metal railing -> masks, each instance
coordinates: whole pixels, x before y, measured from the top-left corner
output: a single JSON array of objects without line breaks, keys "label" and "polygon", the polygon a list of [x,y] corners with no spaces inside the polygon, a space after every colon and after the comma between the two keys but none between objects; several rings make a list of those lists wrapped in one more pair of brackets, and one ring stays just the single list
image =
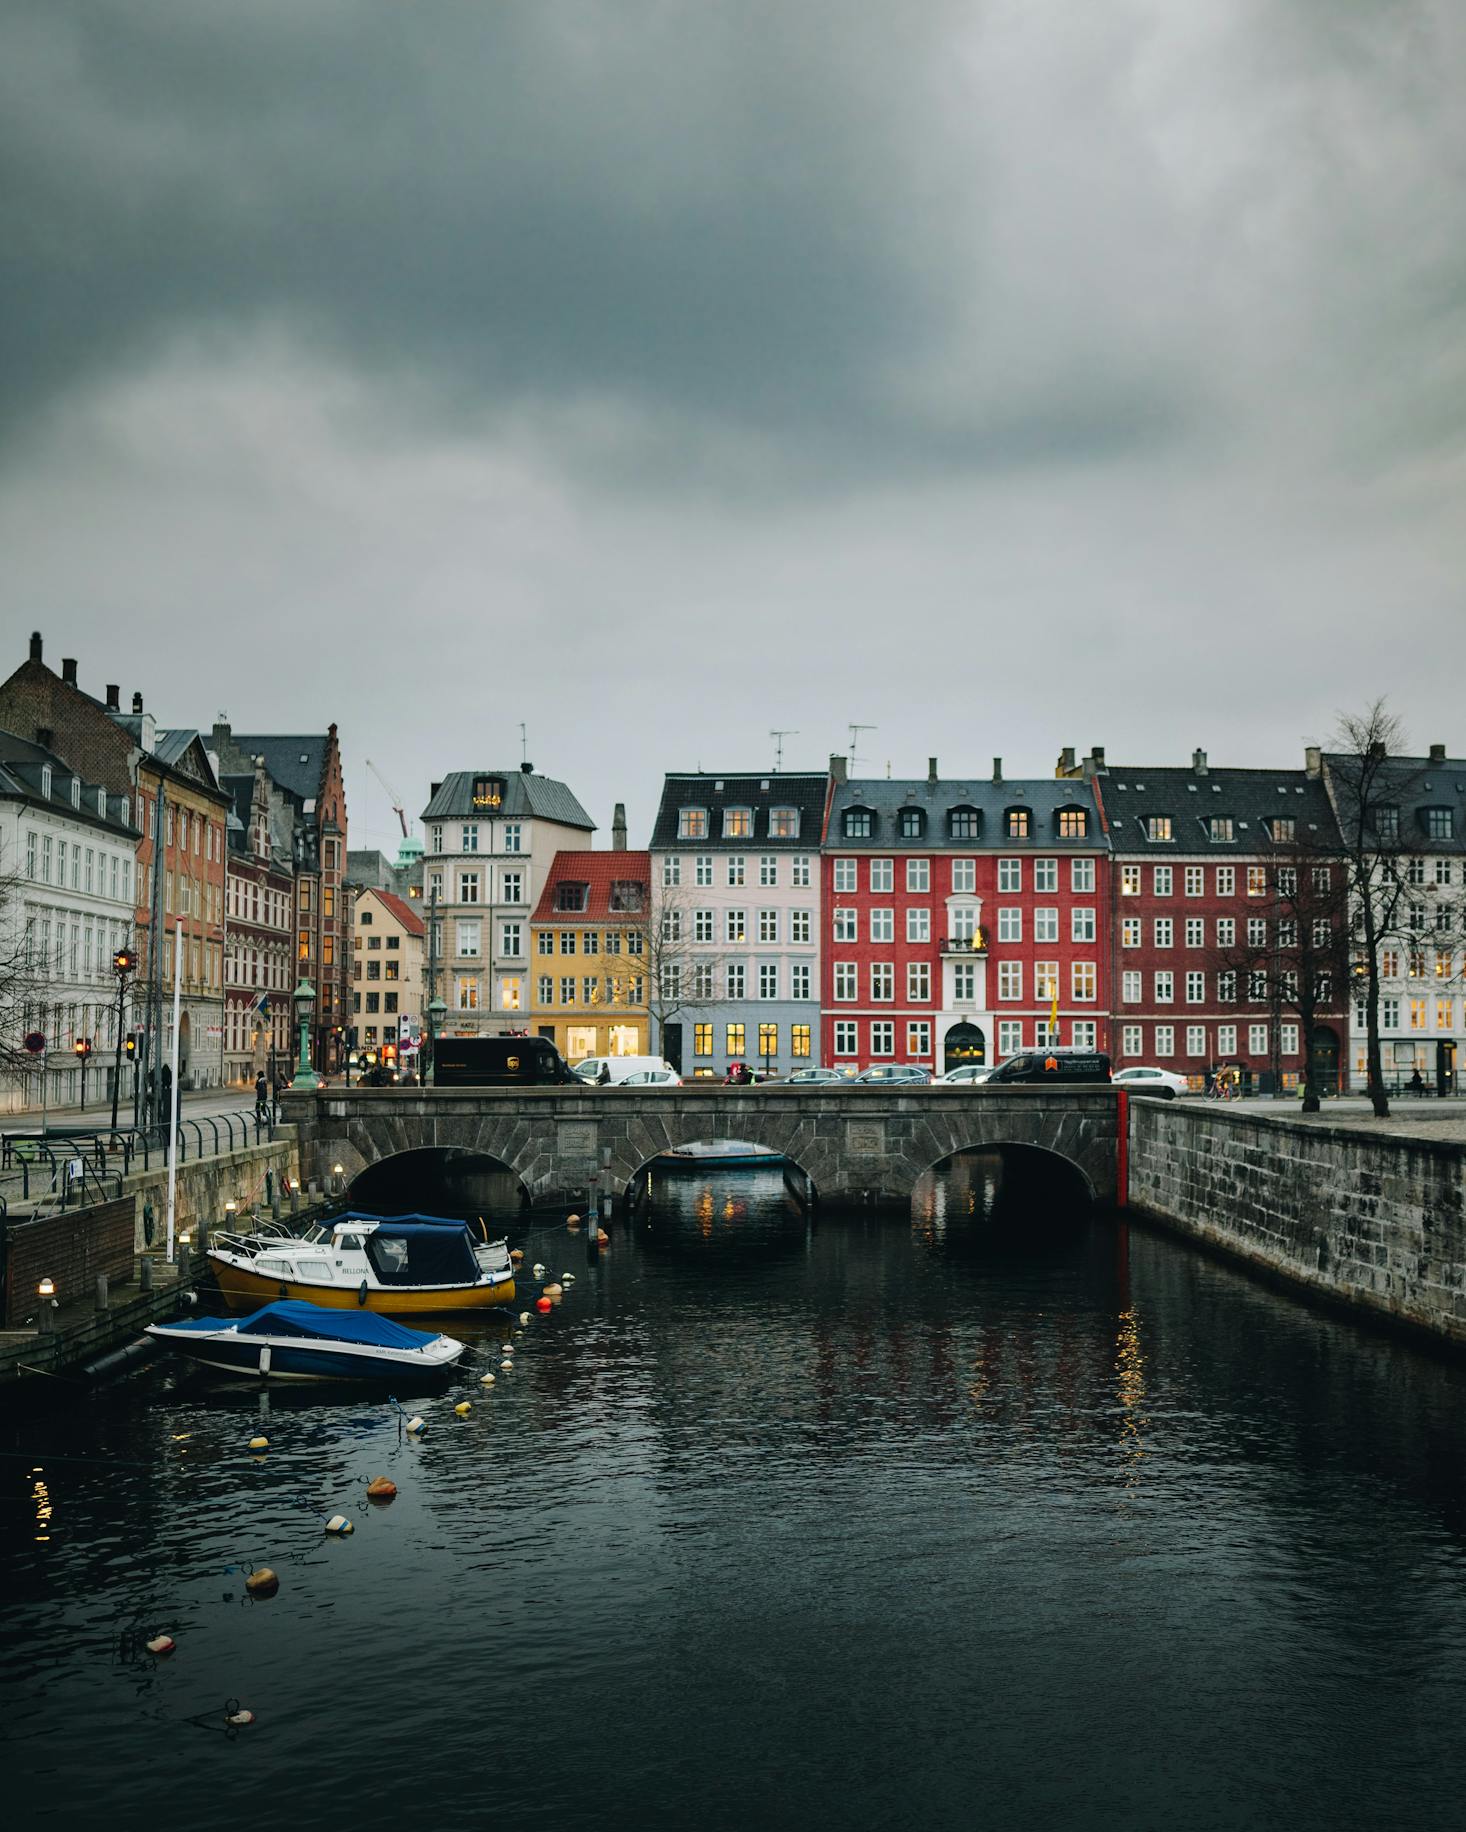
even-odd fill
[{"label": "metal railing", "polygon": [[[124,1127],[116,1129],[50,1128],[43,1132],[10,1132],[0,1135],[0,1171],[20,1175],[22,1200],[31,1200],[33,1176],[39,1193],[57,1194],[76,1173],[65,1170],[80,1161],[84,1174],[123,1178],[135,1169],[150,1170],[155,1161],[167,1164],[170,1153],[169,1138],[153,1129]],[[262,1112],[250,1109],[181,1119],[173,1140],[179,1164],[219,1156],[273,1140],[278,1122],[278,1111],[272,1107]]]}]

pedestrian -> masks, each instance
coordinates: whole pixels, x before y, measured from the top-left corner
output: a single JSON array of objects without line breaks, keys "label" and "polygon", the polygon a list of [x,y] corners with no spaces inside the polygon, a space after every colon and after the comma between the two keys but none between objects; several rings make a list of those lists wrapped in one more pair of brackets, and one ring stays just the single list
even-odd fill
[{"label": "pedestrian", "polygon": [[267,1120],[269,1116],[269,1097],[268,1086],[263,1070],[257,1073],[255,1081],[255,1116],[257,1120]]},{"label": "pedestrian", "polygon": [[1412,1095],[1424,1095],[1427,1090],[1420,1070],[1417,1064],[1408,1083],[1409,1091]]},{"label": "pedestrian", "polygon": [[608,1063],[602,1060],[596,1077],[597,1085],[602,1086],[610,1085],[611,1079],[611,1074]]},{"label": "pedestrian", "polygon": [[165,1061],[161,1069],[160,1085],[162,1106],[165,1114],[171,1113],[172,1103],[172,1090],[173,1080],[171,1066]]}]

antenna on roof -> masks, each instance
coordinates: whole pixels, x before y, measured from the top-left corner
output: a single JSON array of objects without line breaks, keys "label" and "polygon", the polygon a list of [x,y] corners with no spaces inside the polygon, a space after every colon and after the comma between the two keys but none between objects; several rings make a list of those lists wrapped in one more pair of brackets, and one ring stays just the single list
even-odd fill
[{"label": "antenna on roof", "polygon": [[527,747],[527,735],[526,724],[521,721],[519,727],[521,734],[521,765],[527,760],[528,756]]},{"label": "antenna on roof", "polygon": [[850,773],[854,774],[857,763],[866,760],[856,755],[856,751],[859,740],[859,734],[864,731],[873,731],[879,728],[873,724],[859,724],[851,722],[849,727],[850,736],[848,748]]},{"label": "antenna on roof", "polygon": [[787,736],[799,735],[797,728],[786,728],[782,729],[771,729],[769,735],[777,739],[775,769],[776,773],[782,771],[783,749],[783,741]]}]

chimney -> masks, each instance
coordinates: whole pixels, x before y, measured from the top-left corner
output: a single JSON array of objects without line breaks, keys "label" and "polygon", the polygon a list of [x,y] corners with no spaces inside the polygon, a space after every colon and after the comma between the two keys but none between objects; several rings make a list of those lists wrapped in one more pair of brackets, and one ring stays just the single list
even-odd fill
[{"label": "chimney", "polygon": [[998,785],[1002,783],[1003,779],[1002,770],[1002,761],[1001,757],[994,757],[993,761],[992,778],[993,785]]},{"label": "chimney", "polygon": [[1306,775],[1311,779],[1320,778],[1322,769],[1321,758],[1321,746],[1305,746],[1305,763]]},{"label": "chimney", "polygon": [[108,710],[116,712],[120,710],[120,688],[118,684],[106,684],[106,703]]},{"label": "chimney", "polygon": [[1434,764],[1444,764],[1446,760],[1446,746],[1442,743],[1434,743],[1429,746],[1429,763]]},{"label": "chimney", "polygon": [[38,726],[35,730],[35,741],[37,745],[46,750],[50,750],[53,736],[52,728]]},{"label": "chimney", "polygon": [[29,646],[29,660],[38,663],[42,662],[43,656],[42,634],[38,631],[31,634]]},{"label": "chimney", "polygon": [[132,714],[139,717],[143,712],[143,697],[140,691],[135,691],[132,697]]},{"label": "chimney", "polygon": [[829,761],[829,775],[838,786],[846,783],[848,775],[847,766],[847,758],[842,755],[831,754]]},{"label": "chimney", "polygon": [[1100,746],[1092,746],[1090,754],[1082,760],[1081,772],[1085,780],[1089,780],[1098,775],[1106,772],[1105,749]]},{"label": "chimney", "polygon": [[623,852],[627,850],[627,827],[624,804],[617,802],[614,807],[612,827],[612,851]]},{"label": "chimney", "polygon": [[1368,760],[1373,761],[1382,761],[1387,755],[1386,747],[1383,741],[1375,741],[1368,746]]},{"label": "chimney", "polygon": [[1056,769],[1056,777],[1062,779],[1074,777],[1077,773],[1076,766],[1076,754],[1073,747],[1065,747],[1061,750]]},{"label": "chimney", "polygon": [[211,732],[212,748],[222,754],[224,747],[232,740],[232,730],[229,721],[219,716],[213,722]]},{"label": "chimney", "polygon": [[521,773],[526,776],[533,774],[534,770],[534,766],[532,762],[525,760],[520,764]]},{"label": "chimney", "polygon": [[1192,766],[1194,774],[1201,776],[1207,776],[1208,770],[1207,753],[1203,750],[1197,749],[1193,751]]},{"label": "chimney", "polygon": [[938,758],[929,756],[928,765],[928,773],[927,780],[929,785],[935,786],[938,780]]},{"label": "chimney", "polygon": [[440,791],[442,787],[441,781],[435,781],[430,783],[430,801],[436,797]]},{"label": "chimney", "polygon": [[62,662],[62,681],[73,686],[77,686],[77,662],[75,658],[64,658]]}]

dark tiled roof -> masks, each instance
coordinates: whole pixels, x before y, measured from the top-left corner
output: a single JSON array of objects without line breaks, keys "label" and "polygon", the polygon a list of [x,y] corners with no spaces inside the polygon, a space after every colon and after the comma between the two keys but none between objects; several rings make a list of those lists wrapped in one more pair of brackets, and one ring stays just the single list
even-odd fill
[{"label": "dark tiled roof", "polygon": [[[1399,832],[1401,847],[1453,853],[1466,850],[1466,759],[1390,756],[1384,759],[1372,781],[1372,799],[1376,804],[1395,805],[1399,810]],[[1336,753],[1325,753],[1324,761],[1334,785],[1334,799],[1340,823],[1351,824],[1356,812],[1349,785],[1358,781],[1358,765],[1349,757]],[[1428,810],[1450,810],[1452,833],[1448,839],[1430,832]]]},{"label": "dark tiled roof", "polygon": [[436,820],[482,818],[485,812],[473,806],[473,782],[480,777],[498,777],[504,781],[503,805],[496,811],[496,818],[538,818],[594,832],[595,824],[565,783],[521,770],[484,769],[450,773],[433,795],[421,818],[425,821]]},{"label": "dark tiled roof", "polygon": [[[129,821],[124,825],[121,816],[122,795],[107,794],[105,816],[98,811],[98,785],[81,781],[80,806],[72,806],[71,788],[74,771],[58,755],[21,736],[0,729],[0,797],[23,800],[134,843],[138,836],[132,797],[129,801]],[[48,796],[42,790],[43,769],[49,765],[51,772],[51,788]]]},{"label": "dark tiled roof", "polygon": [[232,743],[251,757],[262,757],[268,774],[277,785],[299,803],[314,802],[319,794],[330,742],[329,733],[301,735],[263,736],[232,733]]},{"label": "dark tiled roof", "polygon": [[[667,775],[651,841],[652,849],[742,850],[754,846],[811,851],[819,848],[828,780],[826,773],[760,772],[726,773],[705,772]],[[684,807],[708,810],[710,832],[705,840],[679,834],[679,815]],[[799,814],[797,838],[770,837],[769,811],[793,807]],[[725,809],[752,809],[752,835],[723,837]]]},{"label": "dark tiled roof", "polygon": [[[635,919],[646,910],[649,900],[650,878],[650,856],[647,851],[558,851],[530,921],[535,922],[563,921],[573,915],[590,920]],[[610,906],[612,887],[618,883],[635,883],[641,890],[641,911],[612,910]],[[556,889],[563,884],[580,884],[587,887],[586,907],[578,912],[555,909]]]},{"label": "dark tiled roof", "polygon": [[[1322,780],[1301,770],[1158,768],[1112,764],[1098,780],[1115,853],[1154,856],[1169,854],[1245,855],[1267,849],[1274,837],[1270,823],[1278,819],[1293,820],[1299,844],[1327,847],[1337,844],[1337,826]],[[1146,823],[1152,817],[1170,817],[1171,840],[1150,840]],[[1214,828],[1212,822],[1231,824]]]},{"label": "dark tiled roof", "polygon": [[[825,847],[915,851],[993,849],[1104,850],[1105,844],[1089,783],[1077,778],[1012,779],[995,782],[985,779],[854,779],[836,788],[825,840]],[[975,810],[979,816],[977,836],[953,837],[950,816],[956,811]],[[846,835],[845,814],[859,809],[871,812],[873,831],[869,838]],[[1058,815],[1065,810],[1082,809],[1087,817],[1084,835],[1060,836]],[[923,834],[903,837],[899,830],[901,811],[918,809],[925,817]],[[1025,838],[1008,835],[1005,817],[1012,810],[1028,811],[1031,833]]]}]

